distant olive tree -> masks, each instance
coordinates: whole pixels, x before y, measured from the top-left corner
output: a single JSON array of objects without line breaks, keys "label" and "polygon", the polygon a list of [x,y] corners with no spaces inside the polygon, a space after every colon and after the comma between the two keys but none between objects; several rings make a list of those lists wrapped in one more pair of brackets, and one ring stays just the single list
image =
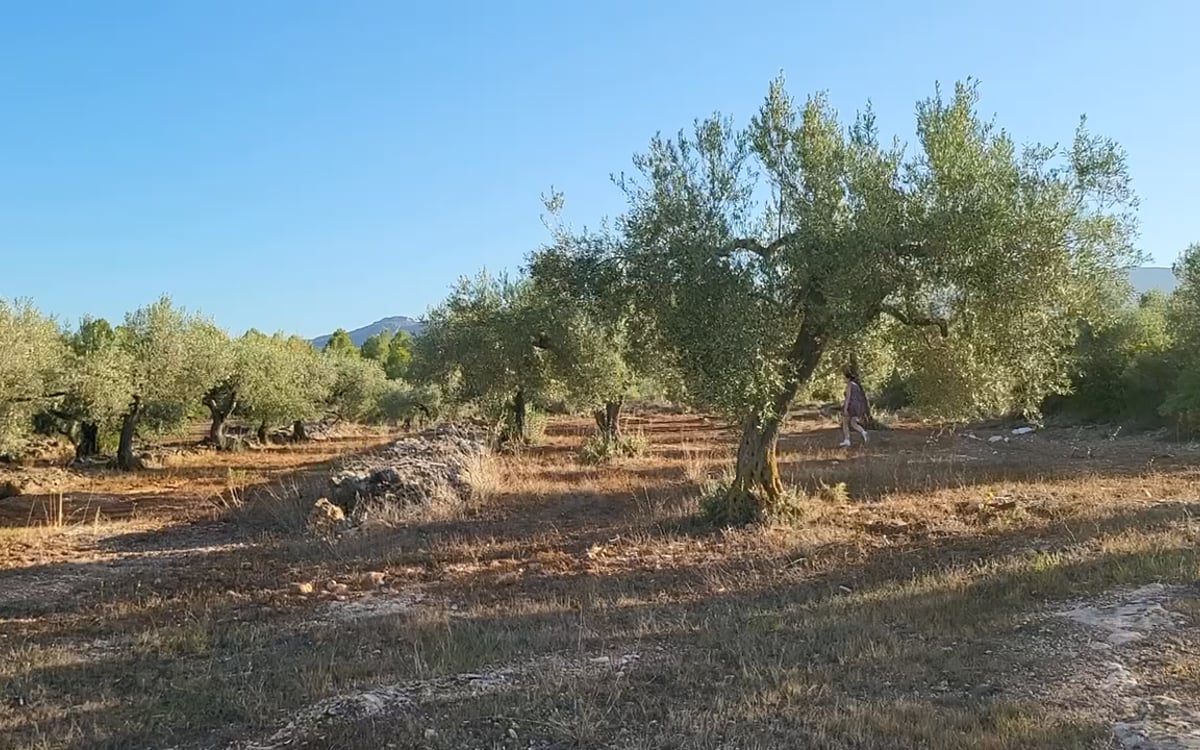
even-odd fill
[{"label": "distant olive tree", "polygon": [[0,300],[0,454],[19,451],[32,426],[32,417],[49,399],[57,397],[63,370],[64,347],[54,320],[43,316],[30,302]]},{"label": "distant olive tree", "polygon": [[134,363],[129,352],[122,347],[115,330],[102,318],[83,317],[75,331],[65,335],[66,353],[62,383],[63,397],[48,407],[45,412],[73,442],[77,459],[92,457],[100,453],[100,435],[118,430],[133,398],[132,370]]},{"label": "distant olive tree", "polygon": [[590,404],[600,438],[611,444],[621,440],[621,412],[625,401],[647,375],[665,372],[667,361],[648,345],[647,327],[651,322],[638,316],[623,288],[626,282],[619,265],[606,261],[616,253],[619,238],[603,227],[599,232],[572,232],[561,219],[563,196],[557,192],[543,198],[549,215],[546,221],[554,241],[531,254],[527,270],[536,296],[548,310],[558,332],[554,337],[560,347],[560,373],[575,401]]},{"label": "distant olive tree", "polygon": [[[347,352],[325,352],[319,362],[330,382],[325,401],[325,411],[339,419],[353,421],[370,419],[377,414],[381,397],[386,388],[387,380],[383,367],[378,361],[363,358],[357,354],[357,349]],[[303,424],[297,420],[295,438],[304,439]]]},{"label": "distant olive tree", "polygon": [[223,331],[207,320],[173,305],[165,295],[157,301],[126,315],[124,323],[117,330],[117,341],[130,360],[130,401],[122,417],[117,459],[118,468],[128,470],[137,467],[132,446],[140,424],[149,414],[159,426],[182,423],[202,398],[225,373],[227,338]]},{"label": "distant olive tree", "polygon": [[238,413],[257,426],[259,441],[266,442],[268,428],[282,424],[300,425],[298,435],[304,436],[303,422],[322,415],[333,384],[334,370],[326,364],[326,355],[320,354],[307,340],[279,333],[269,336],[257,331],[249,331],[238,340],[237,345],[241,367],[238,392],[239,396]]}]

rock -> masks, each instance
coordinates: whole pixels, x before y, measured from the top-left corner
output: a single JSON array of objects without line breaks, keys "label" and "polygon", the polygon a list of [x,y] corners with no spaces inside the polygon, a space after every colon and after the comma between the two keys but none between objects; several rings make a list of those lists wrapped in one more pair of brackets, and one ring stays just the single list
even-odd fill
[{"label": "rock", "polygon": [[300,595],[308,595],[313,593],[315,588],[313,582],[298,582],[293,584],[293,591]]},{"label": "rock", "polygon": [[994,435],[988,438],[988,443],[996,443],[1005,441],[1007,439],[1003,436],[999,435]]},{"label": "rock", "polygon": [[1027,426],[1012,429],[1012,435],[1023,435],[1033,433],[1035,430],[1035,428]]},{"label": "rock", "polygon": [[0,480],[0,500],[19,496],[24,494],[24,485],[13,479]]},{"label": "rock", "polygon": [[374,518],[396,519],[397,512],[441,503],[462,505],[470,498],[471,489],[466,477],[467,467],[485,451],[486,445],[481,434],[453,425],[442,425],[415,436],[402,438],[378,454],[362,458],[330,478],[330,497],[348,512],[351,524],[358,525]]},{"label": "rock", "polygon": [[344,527],[346,522],[345,512],[327,498],[322,497],[316,500],[308,515],[306,522],[306,530],[311,534],[321,537],[329,537],[334,535]]}]

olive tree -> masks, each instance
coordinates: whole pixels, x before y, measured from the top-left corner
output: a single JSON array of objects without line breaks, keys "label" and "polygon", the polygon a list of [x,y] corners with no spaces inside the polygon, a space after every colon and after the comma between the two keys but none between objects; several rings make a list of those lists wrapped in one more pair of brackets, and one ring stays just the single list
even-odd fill
[{"label": "olive tree", "polygon": [[268,427],[292,423],[294,434],[304,435],[303,422],[321,415],[333,382],[333,370],[325,364],[325,358],[307,341],[295,336],[286,336],[280,333],[269,336],[252,330],[240,337],[236,344],[239,366],[238,389],[238,413],[257,425],[259,442],[266,442]]},{"label": "olive tree", "polygon": [[413,372],[421,380],[443,385],[454,402],[478,404],[488,415],[500,417],[511,413],[513,433],[523,438],[528,397],[542,384],[541,355],[534,340],[519,322],[523,288],[504,277],[493,277],[482,270],[474,279],[462,278],[444,301],[427,314],[423,331],[416,341]]},{"label": "olive tree", "polygon": [[1200,244],[1191,244],[1180,256],[1172,269],[1179,282],[1168,303],[1168,327],[1172,343],[1172,362],[1177,370],[1174,383],[1160,410],[1163,415],[1175,418],[1183,425],[1193,429],[1200,421]]},{"label": "olive tree", "polygon": [[776,443],[791,402],[816,371],[824,356],[884,319],[896,326],[898,352],[916,374],[919,395],[960,414],[978,414],[1015,407],[1033,410],[1047,392],[1067,387],[1067,357],[1078,319],[1087,317],[1116,269],[1133,263],[1133,198],[1122,153],[1114,143],[1089,135],[1082,123],[1067,147],[1018,146],[1008,134],[978,115],[976,86],[960,83],[947,101],[940,92],[917,104],[917,146],[907,158],[899,143],[882,144],[869,108],[845,127],[822,94],[794,104],[780,79],[773,82],[759,112],[741,129],[726,117],[712,116],[672,139],[657,135],[634,161],[637,175],[618,178],[630,204],[619,225],[626,237],[609,259],[621,267],[635,307],[652,321],[658,344],[679,368],[691,400],[740,418],[742,433],[726,509],[760,511],[777,503],[783,490],[776,459]]},{"label": "olive tree", "polygon": [[117,329],[117,339],[130,361],[130,400],[122,417],[117,459],[118,468],[128,470],[136,467],[133,444],[139,425],[148,415],[161,425],[177,424],[183,421],[201,399],[225,374],[226,360],[222,353],[227,346],[225,333],[208,320],[174,306],[165,295],[157,301],[126,315],[124,324]]},{"label": "olive tree", "polygon": [[547,319],[556,333],[550,338],[558,347],[559,374],[575,402],[596,406],[593,415],[601,438],[613,444],[621,439],[621,408],[642,375],[648,371],[648,364],[661,363],[661,357],[646,357],[644,344],[647,321],[635,319],[636,311],[622,292],[623,279],[620,267],[603,261],[612,254],[616,238],[604,227],[598,232],[573,232],[561,221],[562,195],[555,193],[545,199],[553,242],[533,253],[529,260],[528,271],[535,296],[552,312]]},{"label": "olive tree", "polygon": [[[322,354],[316,365],[324,370],[322,377],[330,378],[324,406],[326,411],[339,419],[352,420],[368,419],[377,415],[381,396],[386,388],[387,380],[383,367],[378,361],[360,357],[356,349],[347,351],[328,350]],[[304,439],[303,423],[296,420],[294,439]]]},{"label": "olive tree", "polygon": [[53,320],[45,317],[30,303],[21,301],[10,302],[0,298],[0,407],[0,452],[16,451],[30,428],[32,416],[47,399],[62,395],[56,392],[59,387],[64,353],[61,338]]},{"label": "olive tree", "polygon": [[59,424],[59,431],[65,434],[74,442],[77,460],[99,454],[99,440],[101,433],[117,430],[133,399],[132,370],[132,356],[121,345],[116,332],[104,318],[83,317],[75,331],[65,335],[66,353],[62,383],[63,397],[45,410],[45,415]]}]

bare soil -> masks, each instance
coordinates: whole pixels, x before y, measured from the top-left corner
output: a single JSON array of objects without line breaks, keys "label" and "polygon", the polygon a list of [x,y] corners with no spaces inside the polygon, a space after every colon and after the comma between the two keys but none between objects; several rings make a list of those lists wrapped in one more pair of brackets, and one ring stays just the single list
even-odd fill
[{"label": "bare soil", "polygon": [[305,509],[336,461],[384,445],[387,435],[366,435],[231,454],[188,451],[166,457],[161,469],[133,474],[64,470],[47,462],[20,471],[55,477],[54,490],[0,501],[0,748],[833,748],[1194,748],[1200,729],[1200,538],[1197,447],[1153,435],[1116,435],[1104,428],[1059,428],[1018,436],[999,426],[955,427],[902,423],[847,451],[833,423],[811,412],[793,418],[780,448],[785,479],[804,493],[796,520],[753,529],[711,530],[695,520],[701,484],[726,470],[736,435],[721,421],[698,415],[642,413],[627,420],[651,445],[647,455],[598,467],[576,458],[590,428],[584,421],[557,420],[542,446],[497,458],[471,477],[478,495],[469,509],[364,529],[329,543],[300,532]]}]

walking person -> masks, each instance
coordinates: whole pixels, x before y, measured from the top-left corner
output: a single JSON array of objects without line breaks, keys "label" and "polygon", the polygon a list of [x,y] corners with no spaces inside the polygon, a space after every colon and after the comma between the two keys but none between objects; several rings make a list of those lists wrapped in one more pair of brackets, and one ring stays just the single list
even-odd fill
[{"label": "walking person", "polygon": [[852,428],[861,435],[864,445],[869,442],[868,433],[862,423],[868,418],[868,406],[865,393],[858,380],[858,374],[848,366],[843,368],[843,374],[846,381],[846,386],[842,409],[842,423],[843,439],[839,447],[851,447],[851,436],[850,432]]}]

